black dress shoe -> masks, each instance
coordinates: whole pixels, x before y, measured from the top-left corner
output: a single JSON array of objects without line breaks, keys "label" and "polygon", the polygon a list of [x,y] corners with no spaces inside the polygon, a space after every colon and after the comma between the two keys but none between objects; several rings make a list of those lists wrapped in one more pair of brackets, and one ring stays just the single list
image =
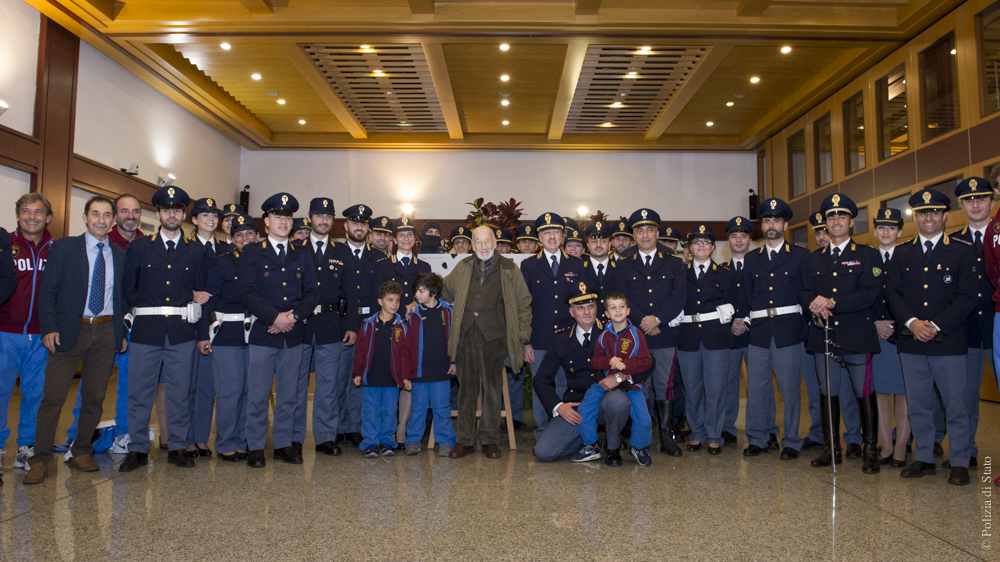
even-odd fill
[{"label": "black dress shoe", "polygon": [[906,462],[905,458],[902,460],[897,460],[893,457],[890,461],[889,463],[890,467],[897,468],[905,468],[906,466]]},{"label": "black dress shoe", "polygon": [[133,452],[129,452],[123,462],[119,465],[118,470],[119,473],[126,473],[148,465],[148,453]]},{"label": "black dress shoe", "polygon": [[[168,463],[173,464],[181,468],[191,468],[195,466],[194,458],[186,450],[173,450],[168,453]],[[195,450],[195,455],[198,453]]]},{"label": "black dress shoe", "polygon": [[618,467],[622,466],[622,459],[619,448],[612,450],[605,447],[605,464],[614,467]]},{"label": "black dress shoe", "polygon": [[303,462],[302,456],[295,450],[294,445],[278,449],[274,449],[273,458],[289,464],[302,464]]},{"label": "black dress shoe", "polygon": [[950,463],[950,459],[948,459],[943,462],[941,466],[942,469],[950,470],[952,467]]},{"label": "black dress shoe", "polygon": [[846,452],[846,458],[854,460],[859,459],[863,456],[863,451],[861,445],[857,444],[848,444]]},{"label": "black dress shoe", "polygon": [[340,447],[336,445],[336,443],[332,441],[328,441],[320,444],[316,446],[316,452],[324,454],[330,456],[338,456],[342,454]]},{"label": "black dress shoe", "polygon": [[723,431],[721,435],[724,441],[723,445],[734,444],[737,442],[737,436],[727,431]]},{"label": "black dress shoe", "polygon": [[168,449],[168,444],[162,441],[158,440],[158,445],[159,449],[166,450]]},{"label": "black dress shoe", "polygon": [[777,450],[781,448],[776,434],[770,434],[767,444],[769,449],[773,450]]},{"label": "black dress shoe", "polygon": [[748,457],[754,457],[765,453],[769,449],[759,447],[752,444],[745,448],[743,452],[743,456]]},{"label": "black dress shoe", "polygon": [[826,443],[816,441],[809,438],[805,438],[801,449],[807,449],[805,450],[811,449],[817,447],[824,447]]},{"label": "black dress shoe", "polygon": [[790,447],[786,447],[782,449],[780,456],[780,460],[793,460],[799,458],[800,454],[798,450],[796,450]]},{"label": "black dress shoe", "polygon": [[242,460],[239,455],[239,454],[234,452],[234,453],[223,454],[221,453],[217,455],[218,460],[226,462],[230,462],[234,463],[239,462]]},{"label": "black dress shoe", "polygon": [[298,442],[292,442],[292,447],[299,456],[301,456],[302,452],[302,443]]},{"label": "black dress shoe", "polygon": [[933,446],[933,455],[935,458],[939,458],[943,457],[943,453],[944,453],[943,449],[940,443],[939,442],[935,442]]},{"label": "black dress shoe", "polygon": [[212,453],[208,448],[204,448],[198,447],[196,445],[197,449],[198,456],[203,457],[210,458],[212,457]]},{"label": "black dress shoe", "polygon": [[702,448],[702,444],[703,443],[700,442],[696,443],[689,443],[687,446],[687,450],[690,452],[694,452],[699,450]]},{"label": "black dress shoe", "polygon": [[344,434],[340,433],[339,433],[335,435],[334,444],[338,445],[344,440],[345,436]]},{"label": "black dress shoe", "polygon": [[892,456],[887,457],[881,457],[880,455],[879,461],[880,459],[880,464],[883,465],[889,464],[892,460]]},{"label": "black dress shoe", "polygon": [[189,451],[187,450],[183,451],[184,455],[190,458],[195,458],[199,455],[197,449]]},{"label": "black dress shoe", "polygon": [[951,471],[948,481],[949,484],[956,485],[968,485],[970,482],[969,472],[967,468],[963,467],[953,467]]},{"label": "black dress shoe", "polygon": [[249,450],[247,460],[247,465],[252,468],[261,468],[265,467],[266,463],[264,454],[264,450]]},{"label": "black dress shoe", "polygon": [[708,454],[713,455],[720,455],[722,447],[718,446],[714,447],[710,444],[707,448],[707,450]]},{"label": "black dress shoe", "polygon": [[241,452],[237,451],[235,454],[238,460],[246,460],[249,456],[247,452]]},{"label": "black dress shoe", "polygon": [[927,475],[936,475],[936,465],[933,463],[927,463],[919,461],[915,461],[900,472],[900,476],[904,478],[918,478]]}]

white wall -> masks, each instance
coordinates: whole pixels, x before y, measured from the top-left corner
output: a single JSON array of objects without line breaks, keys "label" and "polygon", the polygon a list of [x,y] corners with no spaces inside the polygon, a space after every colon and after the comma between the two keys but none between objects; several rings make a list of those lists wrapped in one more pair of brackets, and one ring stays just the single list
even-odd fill
[{"label": "white wall", "polygon": [[7,103],[11,108],[0,117],[0,124],[29,135],[33,133],[34,104],[36,85],[38,46],[40,23],[40,14],[21,0],[0,0],[0,99]]},{"label": "white wall", "polygon": [[240,147],[235,143],[87,44],[81,44],[75,139],[75,153],[115,168],[125,168],[134,163],[139,165],[139,177],[155,183],[158,175],[175,174],[177,178],[175,185],[182,187],[192,198],[212,197],[223,202],[234,200],[240,187]]},{"label": "white wall", "polygon": [[756,158],[754,154],[704,153],[554,153],[504,152],[324,152],[292,151],[268,152],[242,150],[240,184],[251,184],[251,214],[256,214],[265,198],[278,191],[288,191],[297,197],[302,208],[315,196],[333,197],[338,210],[360,202],[371,205],[377,214],[398,216],[403,203],[413,204],[415,218],[464,218],[471,208],[466,203],[481,196],[492,202],[514,198],[522,202],[526,217],[535,217],[547,211],[574,215],[581,204],[593,213],[599,209],[612,216],[627,215],[639,207],[648,206],[658,211],[664,220],[727,220],[737,214],[746,214],[748,189],[756,187]]},{"label": "white wall", "polygon": [[29,192],[31,175],[8,167],[0,166],[0,227],[4,228],[10,232],[16,228],[17,222],[15,207],[15,202],[20,196]]}]

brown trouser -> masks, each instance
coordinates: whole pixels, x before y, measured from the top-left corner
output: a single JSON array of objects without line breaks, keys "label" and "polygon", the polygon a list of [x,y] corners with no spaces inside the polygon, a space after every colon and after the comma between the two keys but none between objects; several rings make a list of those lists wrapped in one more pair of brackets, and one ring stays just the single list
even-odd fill
[{"label": "brown trouser", "polygon": [[479,427],[479,436],[481,444],[500,444],[499,426],[501,417],[502,401],[502,384],[507,384],[503,368],[503,361],[506,354],[506,340],[502,338],[486,342],[478,329],[473,328],[462,335],[458,347],[456,367],[459,386],[458,401],[458,413],[456,427],[456,442],[469,446],[475,445],[476,437],[476,415],[478,398],[481,388],[483,396],[481,423]]},{"label": "brown trouser", "polygon": [[55,435],[61,413],[74,377],[77,365],[82,362],[80,389],[82,398],[78,424],[78,436],[72,447],[73,457],[93,454],[92,437],[101,418],[109,380],[119,346],[115,345],[113,320],[97,324],[82,323],[76,342],[69,351],[48,353],[43,395],[37,416],[35,439],[35,452],[30,464],[46,464],[52,459]]}]

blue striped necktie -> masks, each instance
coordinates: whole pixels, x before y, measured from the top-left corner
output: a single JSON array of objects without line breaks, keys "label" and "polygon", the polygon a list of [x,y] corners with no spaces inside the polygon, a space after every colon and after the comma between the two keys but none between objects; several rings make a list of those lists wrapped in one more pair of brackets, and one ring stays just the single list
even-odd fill
[{"label": "blue striped necktie", "polygon": [[98,315],[105,309],[105,283],[106,267],[105,258],[103,254],[104,242],[98,242],[97,247],[98,254],[95,260],[91,283],[91,289],[88,302],[88,308],[94,316]]}]

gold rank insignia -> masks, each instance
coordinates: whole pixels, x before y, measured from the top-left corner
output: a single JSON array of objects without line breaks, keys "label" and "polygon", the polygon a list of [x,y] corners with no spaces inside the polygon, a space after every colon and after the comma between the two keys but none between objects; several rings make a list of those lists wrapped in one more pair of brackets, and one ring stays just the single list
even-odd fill
[{"label": "gold rank insignia", "polygon": [[305,226],[309,226],[309,219],[307,218],[303,218],[303,222]]},{"label": "gold rank insignia", "polygon": [[600,222],[599,221],[595,223],[597,224],[595,225],[597,230],[600,231],[602,227]]},{"label": "gold rank insignia", "polygon": [[544,218],[546,222],[546,224],[550,224],[551,222],[551,215],[548,213],[547,212],[544,216]]},{"label": "gold rank insignia", "polygon": [[239,225],[243,225],[245,221],[245,220],[243,216],[238,216],[237,219]]},{"label": "gold rank insignia", "polygon": [[323,201],[323,207],[325,208],[329,206],[329,201],[325,199]]},{"label": "gold rank insignia", "polygon": [[646,219],[648,214],[647,210],[643,209],[641,212],[641,217],[644,219]]},{"label": "gold rank insignia", "polygon": [[364,205],[360,205],[359,208],[359,212],[363,214],[365,209]]},{"label": "gold rank insignia", "polygon": [[587,292],[587,288],[585,283],[584,282],[580,282],[578,286],[579,289],[581,293],[585,293]]},{"label": "gold rank insignia", "polygon": [[834,206],[835,205],[839,205],[840,199],[841,199],[839,194],[833,194],[831,200]]},{"label": "gold rank insignia", "polygon": [[772,199],[770,205],[770,206],[772,210],[776,209],[777,201],[777,200]]},{"label": "gold rank insignia", "polygon": [[464,227],[459,227],[459,234],[464,234]]},{"label": "gold rank insignia", "polygon": [[383,218],[381,221],[381,224],[384,228],[387,224],[387,218]]},{"label": "gold rank insignia", "polygon": [[625,227],[625,226],[624,222],[620,222],[619,225],[619,230],[624,231]]},{"label": "gold rank insignia", "polygon": [[925,192],[922,197],[925,204],[929,204],[932,196],[930,192]]},{"label": "gold rank insignia", "polygon": [[11,252],[12,258],[16,258],[19,252],[19,246],[15,245],[12,246],[12,250]]},{"label": "gold rank insignia", "polygon": [[978,183],[976,179],[972,179],[969,181],[969,185],[973,192],[974,191],[978,188],[977,187]]},{"label": "gold rank insignia", "polygon": [[705,231],[706,229],[704,225],[701,225],[699,228],[699,233],[705,233]]},{"label": "gold rank insignia", "polygon": [[736,223],[737,225],[741,225],[742,219],[741,217],[736,217]]},{"label": "gold rank insignia", "polygon": [[285,205],[287,205],[288,199],[288,195],[282,195],[281,199],[283,207]]},{"label": "gold rank insignia", "polygon": [[820,220],[821,222],[823,218],[821,213],[817,213],[816,215],[816,219],[819,223]]},{"label": "gold rank insignia", "polygon": [[174,198],[175,191],[174,188],[170,187],[172,188],[168,188],[168,197],[170,198]]},{"label": "gold rank insignia", "polygon": [[207,204],[210,206],[214,206],[214,203],[212,199],[210,198],[208,199],[207,200]]},{"label": "gold rank insignia", "polygon": [[404,216],[401,220],[401,225],[406,226],[408,225],[408,219],[405,217]]},{"label": "gold rank insignia", "polygon": [[531,226],[529,224],[525,229],[526,234],[530,234],[531,230]]},{"label": "gold rank insignia", "polygon": [[889,208],[886,209],[884,214],[886,219],[889,219],[891,215],[891,212]]},{"label": "gold rank insignia", "polygon": [[498,229],[496,232],[496,237],[499,238],[501,237],[501,229]]}]

